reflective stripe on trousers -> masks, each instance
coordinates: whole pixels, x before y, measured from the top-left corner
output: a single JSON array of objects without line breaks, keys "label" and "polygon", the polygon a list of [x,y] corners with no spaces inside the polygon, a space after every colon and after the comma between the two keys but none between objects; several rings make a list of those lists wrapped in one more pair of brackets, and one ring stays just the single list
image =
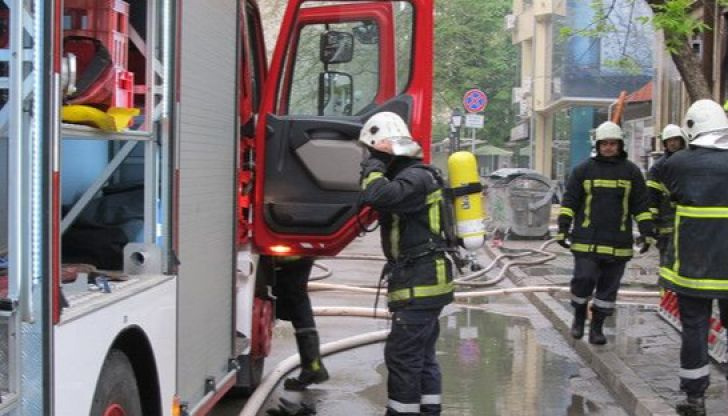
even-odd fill
[{"label": "reflective stripe on trousers", "polygon": [[683,329],[681,335],[682,341],[680,355],[680,388],[690,396],[703,396],[710,383],[709,369],[708,345],[707,340],[710,327],[710,318],[712,314],[712,308],[713,300],[709,298],[700,298],[678,294],[678,302],[681,323]]},{"label": "reflective stripe on trousers", "polygon": [[574,257],[574,274],[570,284],[572,300],[572,306],[576,307],[584,304],[593,293],[592,310],[608,316],[613,314],[617,293],[627,262],[621,259],[579,255]]}]

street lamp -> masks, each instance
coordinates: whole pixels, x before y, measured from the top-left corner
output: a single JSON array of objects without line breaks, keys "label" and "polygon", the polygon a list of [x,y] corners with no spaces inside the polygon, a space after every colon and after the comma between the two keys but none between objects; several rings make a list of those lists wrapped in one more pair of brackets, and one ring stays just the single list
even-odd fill
[{"label": "street lamp", "polygon": [[458,151],[460,146],[459,139],[459,135],[460,127],[462,123],[462,111],[458,108],[454,108],[451,114],[450,125],[450,154],[454,153]]}]

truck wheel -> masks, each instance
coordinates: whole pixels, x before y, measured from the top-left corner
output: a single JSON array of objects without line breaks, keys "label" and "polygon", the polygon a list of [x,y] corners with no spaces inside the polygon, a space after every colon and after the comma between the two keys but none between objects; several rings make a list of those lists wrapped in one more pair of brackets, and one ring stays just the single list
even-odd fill
[{"label": "truck wheel", "polygon": [[121,351],[113,348],[108,354],[104,363],[96,386],[90,416],[143,416],[139,392],[133,369],[128,357]]}]

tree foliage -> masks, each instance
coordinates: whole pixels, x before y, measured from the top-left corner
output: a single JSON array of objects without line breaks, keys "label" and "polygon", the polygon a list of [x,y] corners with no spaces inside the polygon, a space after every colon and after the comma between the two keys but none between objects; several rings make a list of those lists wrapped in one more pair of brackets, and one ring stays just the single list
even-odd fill
[{"label": "tree foliage", "polygon": [[433,114],[434,118],[434,139],[438,140],[447,136],[449,119],[453,108],[462,108],[462,96],[468,89],[478,88],[486,92],[489,98],[489,104],[485,111],[485,127],[477,132],[477,137],[498,145],[508,139],[514,118],[511,102],[511,94],[516,78],[519,59],[517,48],[512,44],[511,33],[504,29],[504,18],[511,11],[512,0],[493,0],[483,1],[461,0],[436,1],[435,32],[435,81]]},{"label": "tree foliage", "polygon": [[[681,76],[691,100],[695,100],[703,98],[712,98],[711,80],[706,77],[702,62],[692,49],[689,42],[692,37],[712,31],[713,27],[706,23],[706,18],[711,21],[718,21],[713,14],[716,4],[723,7],[728,6],[728,0],[646,0],[654,12],[651,22],[655,28],[663,31],[667,50],[670,54]],[[701,15],[694,12],[701,6],[705,14]]]},{"label": "tree foliage", "polygon": [[[711,32],[713,28],[706,21],[705,17],[716,19],[712,15],[715,5],[728,7],[728,0],[630,0],[634,1],[645,1],[650,7],[653,13],[652,17],[640,17],[636,21],[646,24],[651,24],[657,30],[661,30],[664,36],[666,51],[670,54],[686,87],[689,97],[693,100],[712,97],[711,81],[706,78],[702,60],[696,55],[690,45],[691,38]],[[610,5],[606,4],[604,0],[592,0],[592,6],[597,12],[589,30],[579,34],[583,36],[597,36],[609,32],[610,28],[607,22],[616,0],[609,0]],[[562,35],[567,36],[574,34],[573,30],[566,28],[562,30]],[[708,16],[697,12],[700,7]]]}]

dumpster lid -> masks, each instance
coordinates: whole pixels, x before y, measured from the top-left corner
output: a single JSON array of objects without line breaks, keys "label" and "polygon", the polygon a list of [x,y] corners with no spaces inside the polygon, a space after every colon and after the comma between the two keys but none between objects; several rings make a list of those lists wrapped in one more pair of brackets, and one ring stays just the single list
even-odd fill
[{"label": "dumpster lid", "polygon": [[494,179],[508,178],[512,178],[517,176],[528,175],[542,177],[544,176],[534,170],[526,168],[503,168],[495,171],[490,174],[490,177]]}]

